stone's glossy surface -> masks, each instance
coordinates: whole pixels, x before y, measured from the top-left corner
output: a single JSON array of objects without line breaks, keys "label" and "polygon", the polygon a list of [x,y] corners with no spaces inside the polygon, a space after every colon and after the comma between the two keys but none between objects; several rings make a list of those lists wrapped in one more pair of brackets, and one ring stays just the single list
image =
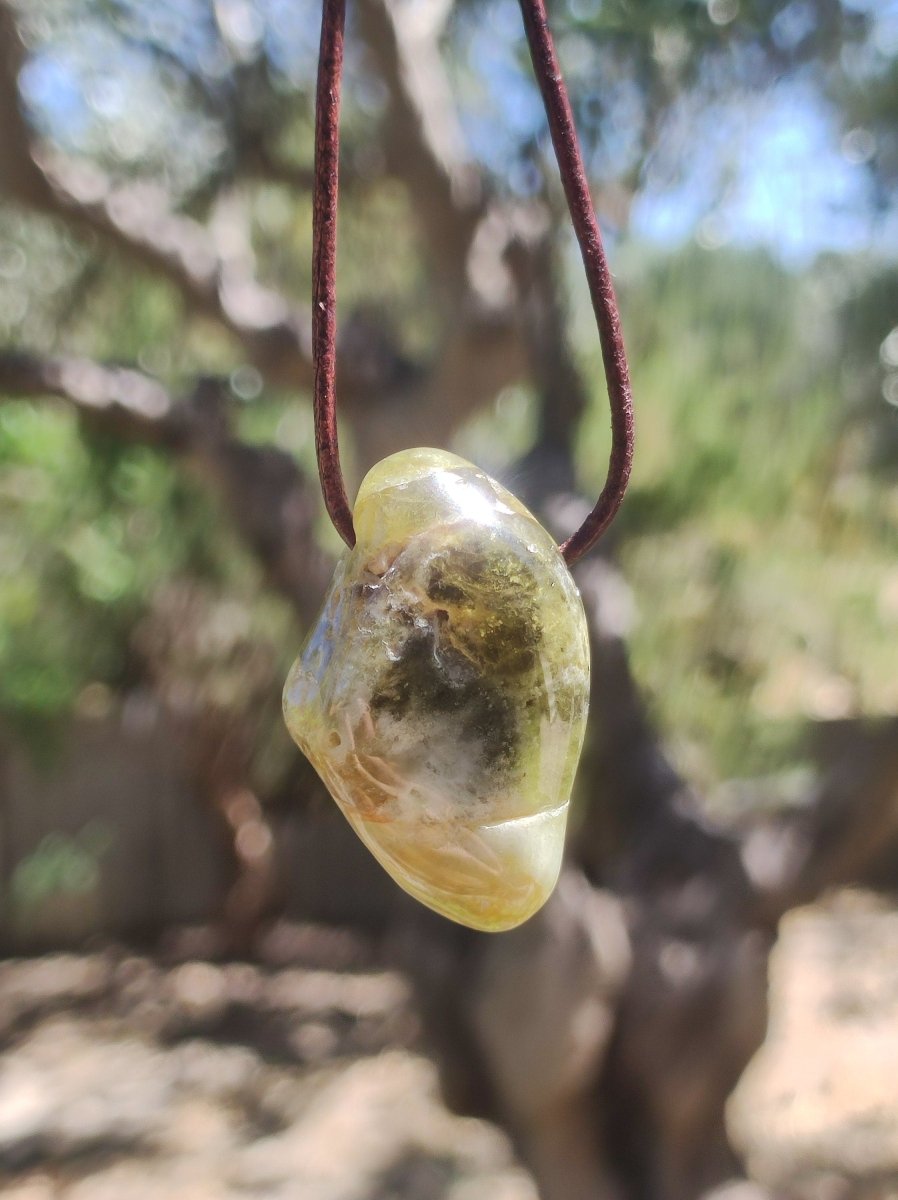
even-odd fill
[{"label": "stone's glossy surface", "polygon": [[559,873],[569,798],[583,739],[589,691],[589,654],[585,616],[578,591],[552,538],[510,493],[466,461],[442,451],[419,449],[394,455],[374,467],[362,484],[353,512],[358,544],[340,560],[324,608],[288,678],[284,694],[285,717],[292,736],[314,765],[352,826],[397,883],[426,905],[463,924],[486,930],[510,929],[532,915],[550,895]]}]

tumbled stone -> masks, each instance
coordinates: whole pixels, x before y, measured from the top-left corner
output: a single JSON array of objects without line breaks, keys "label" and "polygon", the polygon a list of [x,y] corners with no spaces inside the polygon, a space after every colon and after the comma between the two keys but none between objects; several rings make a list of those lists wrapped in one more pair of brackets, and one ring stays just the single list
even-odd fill
[{"label": "tumbled stone", "polygon": [[585,617],[578,591],[551,536],[514,496],[474,466],[445,451],[417,449],[393,455],[373,468],[362,483],[353,513],[358,544],[340,559],[320,617],[287,680],[283,699],[287,726],[359,836],[398,884],[433,910],[473,928],[496,931],[511,928],[531,916],[551,894],[560,868],[570,794],[583,740],[589,689],[589,652]]}]

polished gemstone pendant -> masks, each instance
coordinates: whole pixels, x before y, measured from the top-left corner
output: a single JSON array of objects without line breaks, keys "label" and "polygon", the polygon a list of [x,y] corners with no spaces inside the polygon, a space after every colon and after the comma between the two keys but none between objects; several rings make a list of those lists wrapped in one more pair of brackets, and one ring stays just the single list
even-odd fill
[{"label": "polished gemstone pendant", "polygon": [[431,909],[473,928],[496,931],[512,928],[530,917],[549,897],[559,874],[570,795],[584,734],[589,688],[589,651],[585,616],[579,593],[552,538],[514,496],[474,466],[445,451],[418,449],[395,454],[373,468],[362,483],[353,513],[357,542],[340,560],[321,614],[288,678],[283,697],[287,726],[359,836],[398,884]]}]

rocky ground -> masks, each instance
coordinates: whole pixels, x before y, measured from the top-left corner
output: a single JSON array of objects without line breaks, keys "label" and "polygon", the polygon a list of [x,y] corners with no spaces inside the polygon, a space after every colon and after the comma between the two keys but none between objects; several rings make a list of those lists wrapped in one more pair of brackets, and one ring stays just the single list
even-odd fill
[{"label": "rocky ground", "polygon": [[771,1014],[767,1041],[747,1071],[730,1105],[730,1131],[747,1158],[753,1176],[787,1195],[815,1200],[898,1200],[898,912],[865,893],[843,892],[825,904],[793,912],[784,922],[771,965]]},{"label": "rocky ground", "polygon": [[[281,929],[268,941],[260,964],[215,964],[182,954],[148,958],[114,950],[7,963],[0,967],[0,1194],[19,1200],[224,1200],[230,1197],[323,1200],[536,1200],[535,1188],[499,1132],[480,1122],[452,1117],[439,1102],[433,1069],[419,1051],[415,1020],[402,979],[379,968],[364,945],[350,936],[306,929]],[[786,1194],[817,1200],[898,1200],[898,915],[867,897],[843,896],[829,905],[790,915],[773,962],[771,1035],[732,1101],[732,1128],[758,1180]]]}]

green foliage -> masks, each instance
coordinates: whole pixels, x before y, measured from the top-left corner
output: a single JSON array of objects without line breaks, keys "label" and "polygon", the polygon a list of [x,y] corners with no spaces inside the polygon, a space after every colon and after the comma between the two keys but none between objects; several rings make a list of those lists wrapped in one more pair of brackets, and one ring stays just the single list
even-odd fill
[{"label": "green foliage", "polygon": [[888,265],[870,268],[853,279],[840,313],[845,351],[843,362],[846,391],[852,406],[857,440],[866,458],[885,480],[894,481],[898,474],[898,265]]},{"label": "green foliage", "polygon": [[[618,526],[621,564],[635,591],[640,613],[631,643],[635,667],[686,770],[708,783],[733,775],[773,772],[795,762],[797,733],[807,718],[896,711],[898,700],[898,487],[885,486],[867,471],[868,455],[860,450],[848,379],[839,370],[845,331],[868,327],[859,312],[847,319],[841,277],[827,264],[803,277],[792,276],[759,254],[690,249],[660,263],[633,252],[621,263],[620,278],[639,415],[639,445],[634,484]],[[583,431],[579,457],[590,488],[598,487],[607,455],[605,401],[597,381],[596,400]],[[875,348],[857,346],[854,363],[875,361]]]},{"label": "green foliage", "polygon": [[205,487],[193,483],[180,465],[158,452],[83,435],[69,409],[6,401],[0,411],[0,718],[25,734],[39,763],[52,761],[57,723],[74,711],[97,717],[133,688],[151,684],[164,701],[197,715],[214,712],[222,722],[251,722],[251,771],[261,790],[273,790],[291,759],[280,719],[279,687],[300,640],[287,604],[269,594],[264,580]]},{"label": "green foliage", "polygon": [[15,918],[26,924],[34,910],[53,897],[64,898],[91,893],[99,886],[101,859],[110,846],[113,835],[106,827],[96,821],[85,826],[75,837],[53,832],[42,839],[34,852],[17,865],[10,882],[10,895]]},{"label": "green foliage", "polygon": [[79,688],[92,679],[118,684],[127,674],[127,632],[140,610],[142,599],[163,573],[196,561],[215,520],[202,496],[191,496],[174,466],[148,450],[83,440],[72,413],[60,408],[40,408],[24,403],[5,403],[0,410],[0,470],[4,502],[0,517],[0,550],[5,568],[0,578],[0,710],[22,716],[52,715],[70,707]]}]

